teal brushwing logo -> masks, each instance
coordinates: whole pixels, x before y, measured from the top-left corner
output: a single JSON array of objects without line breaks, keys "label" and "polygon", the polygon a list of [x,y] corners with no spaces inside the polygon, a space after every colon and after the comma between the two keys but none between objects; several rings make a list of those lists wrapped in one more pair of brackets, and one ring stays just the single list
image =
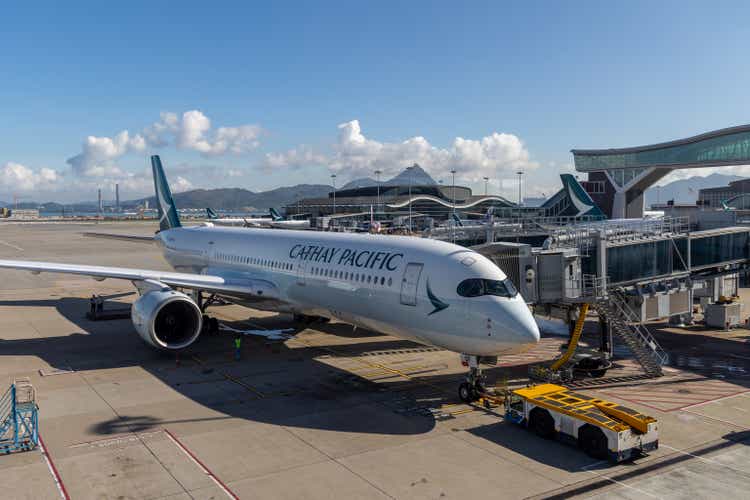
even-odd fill
[{"label": "teal brushwing logo", "polygon": [[428,297],[434,308],[434,310],[427,314],[432,315],[445,309],[450,306],[435,296],[430,287],[429,280],[427,280],[426,289],[427,287],[427,293]]}]

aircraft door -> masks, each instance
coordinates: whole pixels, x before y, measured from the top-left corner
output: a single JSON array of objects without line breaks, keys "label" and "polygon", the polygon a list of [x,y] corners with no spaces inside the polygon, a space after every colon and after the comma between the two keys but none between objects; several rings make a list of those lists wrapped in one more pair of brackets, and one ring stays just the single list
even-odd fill
[{"label": "aircraft door", "polygon": [[306,284],[305,279],[306,261],[298,258],[297,263],[297,267],[296,271],[297,275],[297,281],[298,285],[304,286]]},{"label": "aircraft door", "polygon": [[417,302],[417,294],[419,281],[423,267],[423,263],[408,263],[405,269],[401,285],[400,300],[401,304],[405,305],[416,306]]}]

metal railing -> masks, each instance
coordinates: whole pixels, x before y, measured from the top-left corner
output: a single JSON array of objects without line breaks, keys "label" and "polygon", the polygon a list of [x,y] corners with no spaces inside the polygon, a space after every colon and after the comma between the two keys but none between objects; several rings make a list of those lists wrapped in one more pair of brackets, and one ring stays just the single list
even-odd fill
[{"label": "metal railing", "polygon": [[609,302],[615,311],[627,324],[627,325],[638,338],[640,343],[645,347],[649,347],[661,366],[666,365],[669,360],[669,356],[650,333],[642,324],[640,319],[621,296],[617,293],[609,293]]}]

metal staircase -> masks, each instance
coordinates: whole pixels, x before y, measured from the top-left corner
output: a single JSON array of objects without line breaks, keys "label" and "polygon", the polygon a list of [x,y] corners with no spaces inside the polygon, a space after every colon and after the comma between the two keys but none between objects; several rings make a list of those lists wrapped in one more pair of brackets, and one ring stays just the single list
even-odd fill
[{"label": "metal staircase", "polygon": [[648,330],[640,324],[640,321],[619,293],[610,291],[607,297],[594,303],[594,307],[599,315],[608,321],[613,333],[619,336],[628,347],[647,375],[653,377],[663,376],[662,366],[668,363],[668,355],[657,342]]},{"label": "metal staircase", "polygon": [[35,401],[35,391],[28,378],[16,379],[0,399],[0,453],[9,453],[34,449],[38,444],[39,440],[38,433],[38,408]]}]

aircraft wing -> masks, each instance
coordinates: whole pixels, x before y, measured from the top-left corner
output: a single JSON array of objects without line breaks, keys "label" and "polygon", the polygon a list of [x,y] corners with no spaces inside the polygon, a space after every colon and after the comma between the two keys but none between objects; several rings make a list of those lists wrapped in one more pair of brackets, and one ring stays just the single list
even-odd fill
[{"label": "aircraft wing", "polygon": [[253,278],[242,279],[238,278],[228,279],[218,276],[139,269],[46,262],[13,260],[0,260],[0,268],[26,270],[36,274],[43,272],[83,275],[99,280],[110,278],[127,280],[136,282],[149,280],[163,283],[170,286],[218,293],[237,294],[263,300],[279,300],[280,294],[275,284],[268,280]]},{"label": "aircraft wing", "polygon": [[104,239],[109,239],[133,242],[140,243],[154,243],[154,236],[131,235],[111,233],[87,232],[83,232],[82,235],[88,237],[92,237]]}]

